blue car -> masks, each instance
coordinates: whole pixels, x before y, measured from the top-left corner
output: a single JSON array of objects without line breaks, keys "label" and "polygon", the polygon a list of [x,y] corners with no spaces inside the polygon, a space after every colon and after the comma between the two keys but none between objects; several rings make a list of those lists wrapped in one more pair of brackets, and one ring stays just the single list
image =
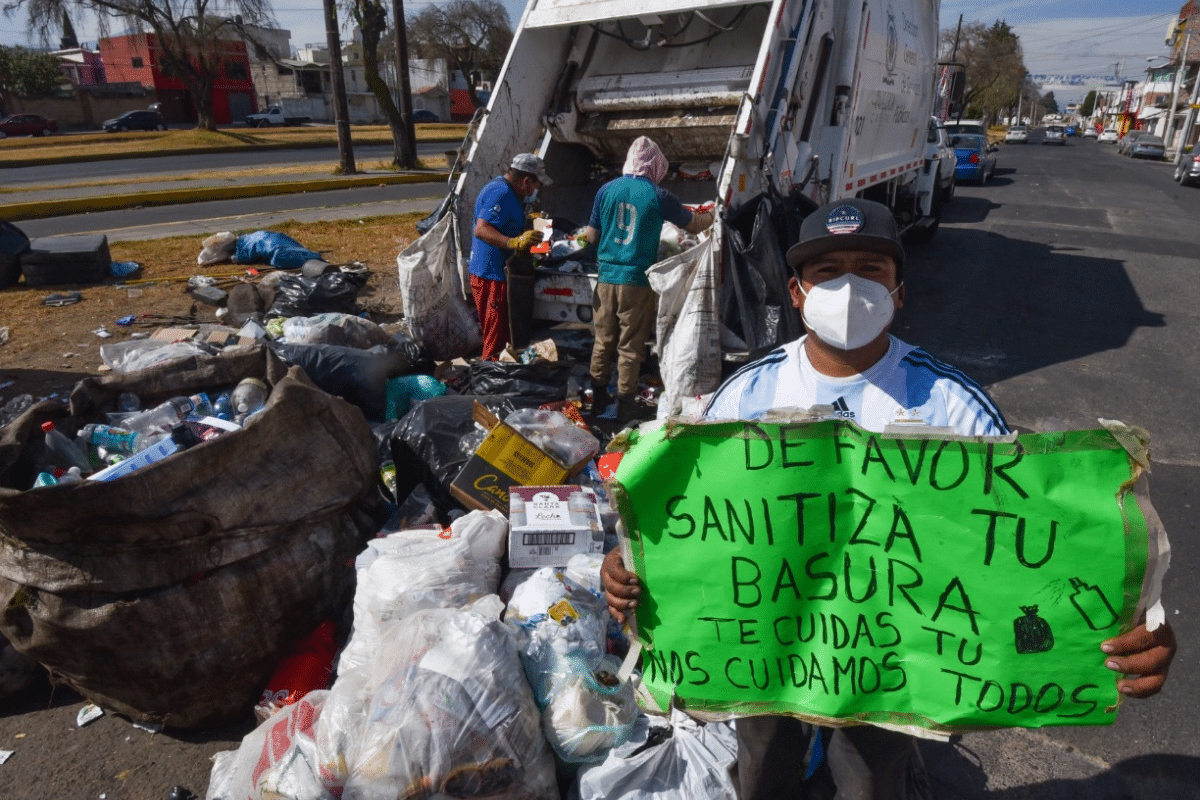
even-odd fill
[{"label": "blue car", "polygon": [[955,178],[959,181],[973,181],[983,186],[993,174],[996,166],[995,146],[990,144],[985,136],[973,134],[956,134],[950,137],[950,145],[954,150],[956,158]]},{"label": "blue car", "polygon": [[1066,136],[1070,137],[1074,137],[1079,135],[1079,131],[1077,126],[1072,125],[1068,125],[1065,129]]}]

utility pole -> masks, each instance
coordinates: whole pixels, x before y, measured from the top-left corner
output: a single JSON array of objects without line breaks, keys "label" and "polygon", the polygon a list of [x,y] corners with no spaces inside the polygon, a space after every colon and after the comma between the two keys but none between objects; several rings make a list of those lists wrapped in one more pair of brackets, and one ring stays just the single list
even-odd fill
[{"label": "utility pole", "polygon": [[338,21],[335,0],[323,0],[326,26],[327,44],[329,50],[331,77],[334,105],[335,122],[340,159],[339,174],[349,175],[357,172],[354,159],[350,131],[349,113],[343,69],[343,61],[341,52]]},{"label": "utility pole", "polygon": [[[1186,60],[1189,49],[1191,35],[1190,31],[1186,34],[1184,47],[1180,54],[1180,61],[1175,74],[1169,101],[1167,126],[1164,141],[1168,149],[1172,146],[1172,142],[1175,131],[1176,109],[1177,100],[1182,76],[1186,68]],[[1182,150],[1182,141],[1179,149]]]},{"label": "utility pole", "polygon": [[1197,74],[1194,79],[1194,83],[1192,95],[1190,99],[1189,107],[1181,133],[1181,139],[1179,147],[1177,147],[1174,162],[1177,166],[1183,159],[1183,151],[1186,143],[1191,134],[1192,127],[1195,121],[1197,112],[1197,108],[1200,103],[1200,68],[1198,68]]}]

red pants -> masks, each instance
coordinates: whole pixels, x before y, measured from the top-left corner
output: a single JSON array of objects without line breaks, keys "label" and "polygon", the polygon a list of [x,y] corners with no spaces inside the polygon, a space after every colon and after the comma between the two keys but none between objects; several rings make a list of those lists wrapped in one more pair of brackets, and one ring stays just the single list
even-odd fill
[{"label": "red pants", "polygon": [[481,359],[486,360],[496,360],[497,356],[510,341],[507,298],[507,283],[484,278],[471,274],[470,281],[472,295],[480,320],[483,342]]}]

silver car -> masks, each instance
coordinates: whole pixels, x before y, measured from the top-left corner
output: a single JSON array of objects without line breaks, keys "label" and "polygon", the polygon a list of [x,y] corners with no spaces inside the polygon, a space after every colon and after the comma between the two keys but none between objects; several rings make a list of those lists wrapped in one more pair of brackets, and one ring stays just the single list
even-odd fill
[{"label": "silver car", "polygon": [[1162,160],[1165,153],[1165,147],[1163,139],[1157,136],[1151,135],[1143,135],[1130,145],[1128,149],[1128,155],[1133,158],[1144,158],[1156,160]]},{"label": "silver car", "polygon": [[1055,125],[1051,125],[1047,127],[1042,144],[1057,144],[1061,146],[1066,146],[1066,135],[1064,126]]},{"label": "silver car", "polygon": [[1182,185],[1196,184],[1200,184],[1200,154],[1187,154],[1176,168],[1174,178],[1178,182]]}]

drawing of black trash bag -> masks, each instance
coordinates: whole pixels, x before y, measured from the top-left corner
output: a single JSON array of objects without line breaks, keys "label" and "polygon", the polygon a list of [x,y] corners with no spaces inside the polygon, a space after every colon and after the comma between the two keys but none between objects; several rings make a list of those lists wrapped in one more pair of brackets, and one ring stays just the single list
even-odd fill
[{"label": "drawing of black trash bag", "polygon": [[1020,607],[1024,615],[1015,619],[1013,624],[1016,653],[1021,654],[1029,654],[1050,651],[1054,645],[1054,637],[1051,629],[1047,621],[1038,615],[1038,605]]}]

